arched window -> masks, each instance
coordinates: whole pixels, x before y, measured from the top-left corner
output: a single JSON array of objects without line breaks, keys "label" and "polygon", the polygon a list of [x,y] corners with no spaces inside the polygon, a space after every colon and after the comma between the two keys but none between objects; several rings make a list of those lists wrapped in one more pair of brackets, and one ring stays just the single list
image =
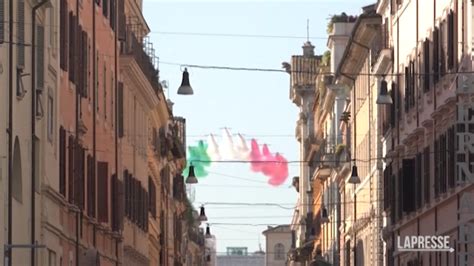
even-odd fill
[{"label": "arched window", "polygon": [[274,260],[285,260],[285,248],[283,244],[279,243],[274,246]]},{"label": "arched window", "polygon": [[20,145],[18,137],[15,138],[13,153],[13,166],[12,191],[12,195],[17,201],[22,202],[22,171],[21,156],[21,152]]}]

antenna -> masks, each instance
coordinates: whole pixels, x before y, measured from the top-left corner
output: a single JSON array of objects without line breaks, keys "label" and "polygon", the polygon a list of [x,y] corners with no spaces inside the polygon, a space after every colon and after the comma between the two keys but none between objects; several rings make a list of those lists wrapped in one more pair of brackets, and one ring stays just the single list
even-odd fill
[{"label": "antenna", "polygon": [[307,19],[307,41],[309,41],[309,19]]}]

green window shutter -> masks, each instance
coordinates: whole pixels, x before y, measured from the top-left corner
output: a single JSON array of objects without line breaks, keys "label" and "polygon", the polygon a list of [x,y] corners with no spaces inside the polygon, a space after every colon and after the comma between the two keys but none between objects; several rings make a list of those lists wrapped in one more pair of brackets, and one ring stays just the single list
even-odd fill
[{"label": "green window shutter", "polygon": [[[0,0],[0,20],[1,22],[5,21],[5,0]],[[4,23],[0,23],[0,43],[1,45],[4,41],[4,28],[6,24]]]},{"label": "green window shutter", "polygon": [[21,67],[25,67],[25,45],[24,47],[25,39],[25,4],[24,0],[18,0],[17,3],[17,33],[16,31],[18,45],[17,46],[17,65]]},{"label": "green window shutter", "polygon": [[45,45],[44,34],[44,26],[38,24],[37,29],[37,58],[36,63],[37,61],[36,69],[37,73],[36,82],[36,86],[37,86],[36,90],[43,90],[44,88],[44,58]]}]

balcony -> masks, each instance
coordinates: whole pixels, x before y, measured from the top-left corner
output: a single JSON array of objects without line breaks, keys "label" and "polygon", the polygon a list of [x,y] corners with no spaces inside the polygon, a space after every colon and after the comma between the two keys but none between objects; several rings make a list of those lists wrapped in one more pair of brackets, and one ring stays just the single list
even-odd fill
[{"label": "balcony", "polygon": [[162,88],[159,81],[158,58],[154,55],[155,49],[154,51],[153,44],[146,38],[138,38],[135,32],[134,25],[127,25],[125,33],[126,35],[125,41],[121,44],[120,55],[123,56],[129,56],[133,57],[143,73],[145,75],[152,86],[156,93],[160,92]]},{"label": "balcony", "polygon": [[177,158],[185,158],[186,156],[186,122],[185,118],[181,117],[173,117],[172,129],[173,135],[173,142],[172,151],[173,155]]}]

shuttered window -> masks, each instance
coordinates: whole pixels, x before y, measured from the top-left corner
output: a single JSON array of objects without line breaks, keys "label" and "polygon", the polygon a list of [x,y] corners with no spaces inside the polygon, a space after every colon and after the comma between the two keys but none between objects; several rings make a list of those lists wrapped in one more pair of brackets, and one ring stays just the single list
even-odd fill
[{"label": "shuttered window", "polygon": [[73,136],[69,136],[68,141],[68,199],[70,203],[74,203],[74,151],[75,143],[74,138]]},{"label": "shuttered window", "polygon": [[430,89],[431,64],[430,59],[430,41],[429,39],[425,39],[423,47],[423,91],[427,93]]},{"label": "shuttered window", "polygon": [[66,133],[65,129],[61,126],[59,132],[59,191],[65,198],[66,194]]},{"label": "shuttered window", "polygon": [[111,28],[115,31],[116,25],[116,0],[110,0],[110,16],[109,20]]},{"label": "shuttered window", "polygon": [[448,185],[450,188],[454,188],[456,184],[455,171],[455,165],[456,161],[455,156],[456,156],[455,151],[455,141],[456,137],[455,132],[455,127],[453,126],[448,130],[447,139],[447,173]]},{"label": "shuttered window", "polygon": [[102,2],[102,6],[103,16],[107,18],[108,16],[108,4],[109,0],[103,0]]},{"label": "shuttered window", "polygon": [[62,70],[67,71],[68,67],[68,34],[69,25],[68,24],[68,19],[67,0],[60,0],[60,48],[59,46],[60,52],[60,66]]},{"label": "shuttered window", "polygon": [[447,190],[447,159],[446,138],[446,134],[442,134],[440,137],[439,147],[440,157],[440,178],[439,176],[440,184],[440,192],[444,194]]},{"label": "shuttered window", "polygon": [[440,192],[440,156],[439,141],[437,138],[434,143],[434,165],[435,169],[434,167],[435,180],[434,178],[435,186],[435,198],[437,198],[439,196]]},{"label": "shuttered window", "polygon": [[456,65],[456,61],[457,39],[456,17],[454,12],[452,10],[448,13],[447,24],[447,54],[448,62],[447,67],[451,70],[455,69]]},{"label": "shuttered window", "polygon": [[415,159],[403,159],[402,164],[402,193],[403,197],[402,204],[402,211],[408,213],[409,213],[415,210],[415,195],[416,191],[415,189],[416,185],[415,178],[413,178],[413,173],[415,173]]},{"label": "shuttered window", "polygon": [[[18,3],[17,4],[17,21],[16,25],[17,33],[16,31],[18,45],[16,45],[17,51],[17,64],[20,68],[25,66],[25,13],[25,0],[18,0],[14,2]],[[13,1],[9,3],[13,3]]]},{"label": "shuttered window", "polygon": [[112,204],[112,208],[113,212],[112,217],[113,218],[112,225],[112,230],[115,231],[120,231],[123,227],[123,202],[124,198],[123,188],[124,186],[121,180],[120,181],[115,173],[113,176],[112,174],[112,198],[111,196]]},{"label": "shuttered window", "polygon": [[415,177],[414,175],[415,181],[415,201],[416,199],[415,209],[417,209],[421,208],[422,204],[422,194],[423,190],[422,183],[423,176],[422,175],[422,153],[418,153],[415,158]]},{"label": "shuttered window", "polygon": [[76,143],[75,147],[74,168],[75,175],[74,186],[74,201],[77,206],[82,210],[84,209],[84,197],[85,195],[84,190],[85,186],[84,182],[85,168],[85,150],[83,147]]},{"label": "shuttered window", "polygon": [[430,188],[431,184],[430,179],[431,178],[430,171],[430,148],[429,146],[424,149],[423,159],[424,169],[423,173],[424,177],[423,179],[424,193],[424,203],[429,203],[430,201]]},{"label": "shuttered window", "polygon": [[98,195],[98,218],[99,222],[107,223],[108,221],[108,194],[109,196],[108,189],[108,163],[106,162],[97,162],[98,178],[97,177],[98,185],[98,191],[97,189]]},{"label": "shuttered window", "polygon": [[123,83],[121,82],[118,83],[118,86],[117,99],[118,97],[117,106],[118,111],[117,118],[118,135],[121,139],[124,135],[124,92]]},{"label": "shuttered window", "polygon": [[84,99],[88,97],[89,77],[88,79],[89,73],[89,63],[88,36],[86,31],[82,31],[81,37],[80,56],[81,68],[80,66],[81,76],[81,95]]},{"label": "shuttered window", "polygon": [[437,27],[436,26],[433,32],[433,39],[432,58],[432,63],[433,81],[435,85],[439,80],[440,64],[439,57],[440,47],[439,28]]},{"label": "shuttered window", "polygon": [[76,18],[71,11],[69,14],[69,46],[68,44],[69,50],[69,80],[74,83],[76,82],[76,65],[77,63],[75,58],[76,48]]},{"label": "shuttered window", "polygon": [[118,22],[119,32],[118,39],[121,41],[125,41],[126,37],[126,25],[125,6],[125,1],[118,1]]},{"label": "shuttered window", "polygon": [[[5,0],[0,0],[0,20],[1,22],[5,21]],[[4,42],[5,38],[5,27],[6,23],[0,23],[0,44],[2,44]]]},{"label": "shuttered window", "polygon": [[156,187],[151,177],[149,177],[148,182],[148,186],[149,204],[149,210],[152,216],[152,217],[156,219],[156,214],[157,216],[156,209]]},{"label": "shuttered window", "polygon": [[127,170],[125,170],[124,173],[125,189],[124,187],[125,193],[125,214],[130,220],[131,216],[131,193],[131,183],[130,176]]},{"label": "shuttered window", "polygon": [[44,58],[45,49],[44,26],[38,24],[37,29],[37,46],[36,50],[37,54],[36,63],[37,63],[36,68],[37,73],[36,78],[36,82],[37,90],[41,90],[41,92],[44,88],[44,76],[45,56]]},{"label": "shuttered window", "polygon": [[388,164],[383,173],[384,177],[384,210],[386,210],[390,208],[392,199],[391,198],[391,177],[392,173],[391,168],[391,164]]},{"label": "shuttered window", "polygon": [[94,160],[92,156],[88,155],[87,160],[87,189],[88,193],[87,200],[87,213],[89,217],[96,217],[96,173],[95,169]]}]

